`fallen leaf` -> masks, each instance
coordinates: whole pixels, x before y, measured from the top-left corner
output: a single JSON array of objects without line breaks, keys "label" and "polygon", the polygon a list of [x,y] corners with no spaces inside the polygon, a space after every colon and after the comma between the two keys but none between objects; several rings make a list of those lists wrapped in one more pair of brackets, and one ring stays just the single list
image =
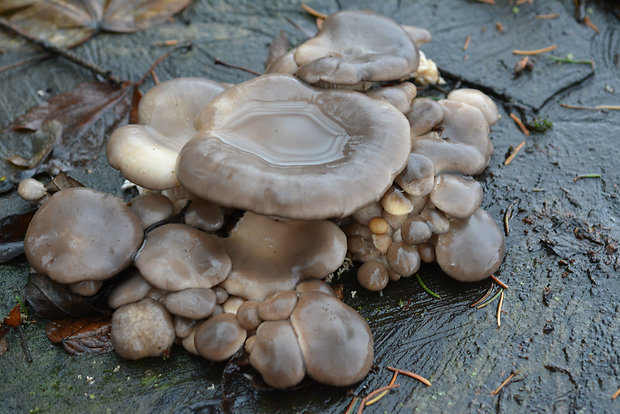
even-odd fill
[{"label": "fallen leaf", "polygon": [[41,274],[31,274],[25,288],[25,298],[35,313],[43,317],[50,318],[57,318],[69,316],[77,317],[81,317],[94,314],[105,314],[110,312],[104,305],[97,302],[101,299],[99,296],[88,298],[75,294],[67,287],[53,281],[46,276]]},{"label": "fallen leaf", "polygon": [[54,142],[50,155],[47,160],[38,166],[37,172],[47,171],[54,174],[60,170],[65,171],[78,166],[85,166],[99,155],[109,132],[126,122],[135,85],[129,82],[119,87],[100,82],[88,82],[79,84],[72,90],[53,97],[46,102],[30,109],[24,114],[17,117],[11,124],[4,128],[3,132],[11,130],[22,132],[40,130],[43,126],[58,123],[62,126],[62,133]]},{"label": "fallen leaf", "polygon": [[111,323],[109,318],[95,317],[97,318],[63,318],[49,322],[46,326],[46,335],[53,343],[62,344],[63,348],[71,355],[90,354],[96,355],[110,352],[113,350],[110,337],[111,327]]},{"label": "fallen leaf", "polygon": [[4,318],[3,323],[3,324],[8,326],[11,327],[16,327],[20,325],[21,321],[21,306],[18,304],[13,307],[9,313],[7,317]]},{"label": "fallen leaf", "polygon": [[[0,4],[0,17],[19,27],[23,30],[34,36],[48,41],[59,47],[71,47],[81,44],[89,39],[99,31],[118,32],[132,32],[145,29],[153,25],[165,22],[173,15],[187,7],[191,0],[81,0],[3,0]],[[16,45],[23,45],[7,36],[0,43],[4,49],[14,49]]]},{"label": "fallen leaf", "polygon": [[31,140],[32,147],[36,149],[33,154],[28,160],[20,155],[16,155],[10,156],[7,160],[15,166],[28,169],[31,169],[35,167],[49,156],[55,143],[62,134],[62,125],[56,120],[52,120],[42,125],[41,129],[40,129],[35,132]]},{"label": "fallen leaf", "polygon": [[10,215],[0,219],[0,263],[6,262],[18,256],[23,253],[23,241],[28,226],[37,208],[28,212],[21,214]]},{"label": "fallen leaf", "polygon": [[280,31],[276,38],[274,39],[269,48],[268,53],[267,59],[265,63],[265,70],[276,60],[287,52],[290,46],[285,34],[284,31]]}]

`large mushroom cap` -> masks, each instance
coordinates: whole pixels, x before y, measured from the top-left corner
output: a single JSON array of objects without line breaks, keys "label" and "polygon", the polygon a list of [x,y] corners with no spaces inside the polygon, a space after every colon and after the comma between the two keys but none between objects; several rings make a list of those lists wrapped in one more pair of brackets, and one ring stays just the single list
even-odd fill
[{"label": "large mushroom cap", "polygon": [[448,232],[438,236],[435,252],[437,262],[445,273],[457,280],[465,282],[475,282],[486,278],[499,268],[504,254],[504,237],[494,221],[483,209],[478,209],[469,218],[462,220],[455,219],[451,220],[450,228]]},{"label": "large mushroom cap", "polygon": [[210,80],[198,78],[178,78],[158,84],[146,93],[140,101],[138,109],[139,125],[127,125],[116,130],[109,139],[107,146],[108,160],[113,167],[120,170],[125,177],[137,184],[153,190],[162,190],[178,185],[175,170],[176,157],[181,148],[196,132],[194,128],[194,118],[213,98],[223,91],[224,87]]},{"label": "large mushroom cap", "polygon": [[175,332],[172,320],[165,308],[159,303],[146,297],[138,302],[125,305],[116,310],[112,318],[111,339],[115,351],[122,357],[128,359],[138,359],[146,357],[159,356],[172,346],[175,338]]},{"label": "large mushroom cap", "polygon": [[374,355],[373,350],[373,339],[366,321],[355,311],[334,297],[322,292],[308,292],[300,295],[298,303],[290,319],[299,341],[308,375],[318,382],[338,386],[350,385],[363,379],[370,369]]},{"label": "large mushroom cap", "polygon": [[391,105],[355,92],[338,90],[322,90],[310,87],[290,75],[272,74],[262,76],[228,89],[212,102],[197,118],[196,125],[200,133],[186,144],[179,156],[177,164],[178,177],[184,187],[201,198],[226,206],[240,208],[266,215],[302,219],[314,219],[346,216],[380,197],[405,165],[410,149],[409,126],[405,117]]},{"label": "large mushroom cap", "polygon": [[360,11],[342,11],[327,17],[319,34],[298,47],[295,56],[295,61],[300,67],[295,74],[305,81],[312,84],[322,81],[332,84],[353,85],[363,81],[379,81],[398,80],[406,77],[417,69],[419,62],[419,53],[416,45],[405,29],[393,20],[370,12]]},{"label": "large mushroom cap", "polygon": [[218,245],[214,236],[208,234],[183,224],[166,224],[150,232],[146,237],[145,245],[136,259],[135,264],[144,278],[155,287],[169,291],[177,291],[192,288],[210,288],[218,284],[226,278],[231,268],[231,262],[228,256]]},{"label": "large mushroom cap", "polygon": [[115,275],[130,264],[143,239],[142,226],[138,217],[118,197],[82,187],[65,189],[53,195],[34,215],[26,233],[24,243],[25,252],[29,262],[36,271],[47,275],[52,279],[61,283],[71,283],[87,280],[103,280]]},{"label": "large mushroom cap", "polygon": [[219,239],[219,243],[229,255],[232,261],[231,273],[222,285],[229,293],[254,300],[262,300],[268,295],[279,291],[294,289],[300,280],[323,278],[340,267],[346,255],[347,243],[346,236],[332,221],[278,221],[262,216],[246,212],[228,238]]}]

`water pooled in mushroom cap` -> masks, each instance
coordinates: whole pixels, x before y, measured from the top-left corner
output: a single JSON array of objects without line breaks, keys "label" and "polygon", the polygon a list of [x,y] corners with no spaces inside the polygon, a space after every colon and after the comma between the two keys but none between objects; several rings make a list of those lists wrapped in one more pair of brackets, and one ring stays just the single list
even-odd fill
[{"label": "water pooled in mushroom cap", "polygon": [[466,219],[451,219],[450,230],[446,233],[438,236],[435,250],[437,262],[445,273],[457,280],[467,282],[475,282],[486,278],[499,268],[504,254],[504,237],[494,221],[483,209],[478,209],[473,215]]}]

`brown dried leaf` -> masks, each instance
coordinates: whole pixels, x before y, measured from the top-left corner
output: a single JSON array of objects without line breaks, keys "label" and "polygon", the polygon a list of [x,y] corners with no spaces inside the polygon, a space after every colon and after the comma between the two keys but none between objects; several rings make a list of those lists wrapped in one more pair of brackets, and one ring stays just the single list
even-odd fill
[{"label": "brown dried leaf", "polygon": [[270,66],[273,62],[283,55],[288,51],[290,45],[284,31],[280,31],[277,37],[273,41],[269,47],[267,59],[265,63],[265,69]]},{"label": "brown dried leaf", "polygon": [[51,152],[54,144],[62,134],[62,126],[57,120],[51,120],[43,125],[41,129],[37,130],[32,137],[32,145],[35,149],[33,155],[28,159],[25,158],[19,155],[14,155],[7,158],[8,161],[15,166],[28,169],[32,169],[47,158]]},{"label": "brown dried leaf", "polygon": [[64,349],[71,355],[78,355],[86,353],[98,355],[112,351],[112,346],[110,337],[111,325],[109,318],[98,318],[65,318],[49,322],[46,326],[46,334],[51,341],[57,344],[62,343]]},{"label": "brown dried leaf", "polygon": [[6,262],[14,258],[23,253],[23,241],[28,226],[36,210],[36,208],[26,213],[20,214],[10,215],[0,219],[0,263]]},{"label": "brown dried leaf", "polygon": [[[49,160],[40,166],[39,171],[47,169],[54,173],[56,169],[65,171],[77,166],[83,166],[87,164],[100,154],[108,132],[127,120],[134,84],[128,83],[119,87],[100,82],[88,82],[77,85],[75,89],[50,98],[47,102],[32,108],[17,118],[2,131],[35,131],[41,129],[43,125],[58,122],[62,127],[62,134],[55,140]],[[93,128],[98,121],[102,121],[99,128]]]},{"label": "brown dried leaf", "polygon": [[[48,41],[60,47],[71,47],[83,43],[99,31],[120,32],[132,32],[145,29],[155,24],[164,22],[174,14],[184,9],[191,0],[34,0],[3,0],[0,4],[0,16],[34,36]],[[15,46],[3,41],[3,47],[9,48]]]},{"label": "brown dried leaf", "polygon": [[21,321],[21,306],[18,304],[12,308],[7,317],[4,318],[3,324],[12,327],[16,327],[20,325]]}]

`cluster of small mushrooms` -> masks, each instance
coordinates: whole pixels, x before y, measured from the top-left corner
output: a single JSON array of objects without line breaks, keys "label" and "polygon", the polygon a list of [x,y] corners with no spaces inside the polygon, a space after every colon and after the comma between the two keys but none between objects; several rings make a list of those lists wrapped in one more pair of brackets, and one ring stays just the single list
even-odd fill
[{"label": "cluster of small mushrooms", "polygon": [[[85,188],[63,189],[45,200],[28,229],[24,247],[32,268],[84,296],[95,295],[104,280],[123,272],[125,279],[114,288],[107,299],[113,313],[111,340],[118,355],[130,359],[163,355],[176,341],[188,351],[213,361],[224,361],[244,347],[250,362],[271,387],[285,388],[297,385],[306,375],[321,383],[343,386],[355,383],[366,376],[373,361],[373,339],[365,319],[341,301],[323,279],[340,268],[347,256],[362,263],[357,273],[360,284],[370,290],[382,290],[389,281],[414,275],[422,262],[436,261],[447,275],[461,281],[477,281],[488,277],[502,262],[504,238],[492,218],[481,208],[482,186],[471,177],[483,171],[491,157],[490,126],[498,120],[498,111],[491,99],[477,90],[456,89],[443,100],[416,97],[416,85],[402,79],[437,82],[437,68],[419,52],[418,45],[431,39],[427,30],[402,26],[385,17],[364,11],[343,11],[328,17],[317,36],[267,63],[266,74],[232,87],[201,78],[180,78],[157,84],[139,103],[139,124],[118,128],[107,141],[108,162],[144,191],[126,205],[120,198]],[[222,230],[238,210],[245,212],[223,238]]]}]

